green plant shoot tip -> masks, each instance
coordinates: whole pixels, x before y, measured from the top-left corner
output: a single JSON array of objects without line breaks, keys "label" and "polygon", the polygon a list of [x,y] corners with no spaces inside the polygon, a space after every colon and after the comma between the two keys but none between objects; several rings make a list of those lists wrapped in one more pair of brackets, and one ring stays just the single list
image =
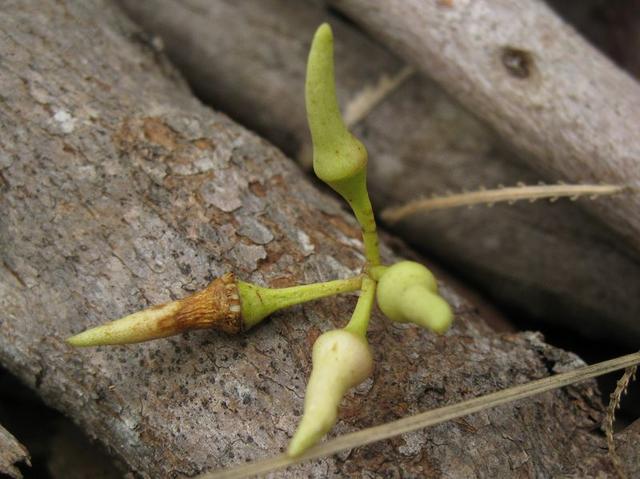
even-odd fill
[{"label": "green plant shoot tip", "polygon": [[313,161],[314,171],[319,178],[330,186],[348,202],[363,230],[366,257],[370,264],[377,265],[380,261],[376,225],[366,185],[367,152],[363,144],[350,133],[345,125],[340,112],[335,89],[333,50],[333,36],[330,26],[325,23],[320,26],[315,33],[308,59],[305,93],[307,114],[313,145]]},{"label": "green plant shoot tip", "polygon": [[363,171],[367,163],[366,149],[346,128],[339,109],[335,88],[333,53],[333,36],[330,26],[326,23],[317,28],[308,58],[305,96],[308,121],[313,141],[314,171],[319,178],[333,187],[334,183],[348,179]]}]

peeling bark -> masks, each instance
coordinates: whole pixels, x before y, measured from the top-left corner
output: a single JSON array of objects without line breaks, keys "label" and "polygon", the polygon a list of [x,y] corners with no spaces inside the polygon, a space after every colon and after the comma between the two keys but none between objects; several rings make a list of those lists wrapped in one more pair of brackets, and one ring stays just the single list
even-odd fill
[{"label": "peeling bark", "polygon": [[[635,345],[640,338],[640,264],[608,230],[566,199],[557,203],[520,204],[447,211],[412,217],[393,228],[412,244],[437,255],[503,304],[553,324],[563,324],[593,338],[609,338]],[[151,34],[161,36],[168,52],[201,97],[233,115],[294,155],[308,142],[303,98],[304,70],[309,42],[318,23],[329,20],[335,31],[338,91],[344,106],[364,87],[402,70],[402,62],[336,16],[308,3],[279,0],[200,2],[196,0],[119,0],[129,14]],[[556,178],[530,170],[492,131],[464,109],[431,80],[415,77],[377,107],[356,130],[370,151],[369,181],[374,202],[378,208],[411,200],[425,194],[516,184],[520,181],[532,184]]]},{"label": "peeling bark", "polygon": [[[0,89],[3,93],[0,115],[0,198],[3,213],[0,217],[0,361],[52,405],[69,416],[143,477],[179,477],[275,453],[286,445],[301,411],[311,343],[320,332],[344,325],[356,299],[351,296],[325,300],[280,314],[252,332],[238,337],[203,331],[141,345],[75,350],[62,341],[67,335],[152,304],[183,296],[229,270],[242,279],[277,286],[342,277],[359,272],[363,261],[357,227],[335,199],[318,192],[280,152],[224,116],[202,106],[152,45],[110,4],[100,0],[11,0],[0,18]],[[292,477],[360,477],[364,475],[519,477],[548,477],[568,472],[584,478],[611,473],[602,438],[594,432],[604,413],[593,381],[434,428],[291,469]],[[483,322],[476,308],[445,282],[440,290],[456,311],[456,326],[440,338],[408,326],[391,324],[376,313],[369,336],[377,366],[373,377],[344,401],[336,433],[353,430],[581,365],[579,357],[547,346],[536,333],[495,334]],[[397,259],[385,248],[386,261]]]},{"label": "peeling bark", "polygon": [[0,474],[6,475],[11,478],[20,479],[23,477],[16,464],[23,462],[30,466],[30,458],[27,449],[14,438],[5,428],[0,425]]}]

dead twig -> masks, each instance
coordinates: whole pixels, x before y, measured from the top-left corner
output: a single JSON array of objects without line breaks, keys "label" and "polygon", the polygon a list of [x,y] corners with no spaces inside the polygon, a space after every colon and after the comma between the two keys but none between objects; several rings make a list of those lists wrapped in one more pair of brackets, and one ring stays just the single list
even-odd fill
[{"label": "dead twig", "polygon": [[481,204],[486,204],[490,206],[496,203],[505,202],[511,204],[517,201],[526,200],[533,202],[539,199],[549,199],[553,202],[560,198],[565,197],[569,198],[573,201],[586,196],[592,199],[603,196],[618,194],[629,189],[623,185],[568,185],[564,184],[552,185],[537,185],[533,186],[520,184],[514,187],[505,187],[489,190],[482,189],[477,191],[420,199],[409,202],[400,207],[385,209],[381,215],[384,220],[391,222],[395,222],[416,213]]},{"label": "dead twig", "polygon": [[629,383],[634,379],[638,367],[634,365],[627,368],[617,383],[616,388],[610,396],[610,401],[607,410],[607,414],[604,422],[604,426],[609,454],[614,467],[617,473],[621,479],[627,479],[628,476],[620,458],[616,451],[613,427],[615,420],[615,412],[620,406],[622,396],[626,394]]}]

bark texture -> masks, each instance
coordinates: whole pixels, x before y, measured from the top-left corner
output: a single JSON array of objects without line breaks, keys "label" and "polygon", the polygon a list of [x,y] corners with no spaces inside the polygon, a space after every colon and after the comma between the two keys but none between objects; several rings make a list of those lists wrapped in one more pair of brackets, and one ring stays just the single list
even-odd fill
[{"label": "bark texture", "polygon": [[624,237],[638,255],[640,248],[640,141],[636,128],[640,121],[640,85],[587,43],[584,39],[568,26],[541,0],[523,3],[517,0],[489,1],[454,0],[450,1],[393,0],[373,6],[363,0],[330,0],[331,4],[365,27],[409,62],[434,79],[458,100],[499,132],[504,139],[518,149],[531,167],[551,178],[574,182],[603,182],[629,185],[635,193],[583,205]]},{"label": "bark texture", "polygon": [[14,438],[5,428],[0,425],[0,474],[5,475],[12,478],[19,479],[23,477],[20,471],[17,467],[17,464],[23,462],[30,466],[30,458],[27,449]]},{"label": "bark texture", "polygon": [[565,19],[617,64],[626,70],[636,79],[640,79],[640,50],[632,47],[640,42],[640,2],[636,0],[627,0],[619,2],[611,2],[607,0],[583,0],[579,2],[568,2],[564,0],[547,0],[549,4]]},{"label": "bark texture", "polygon": [[[275,453],[285,446],[301,413],[311,345],[320,332],[345,324],[356,299],[350,296],[326,300],[277,315],[251,333],[239,337],[203,331],[141,345],[75,351],[62,340],[70,334],[149,305],[180,297],[229,270],[242,279],[275,286],[342,277],[358,272],[363,262],[357,228],[335,199],[316,191],[280,152],[224,116],[201,106],[155,48],[112,5],[100,0],[23,0],[6,2],[0,20],[0,92],[1,197],[0,236],[0,362],[54,406],[67,414],[143,477],[180,477]],[[603,410],[593,381],[406,436],[291,469],[291,477],[433,476],[448,477],[550,477],[562,474],[589,477],[612,473],[601,436],[595,432]],[[495,334],[482,321],[476,309],[444,282],[441,291],[456,311],[456,326],[440,338],[408,326],[392,325],[376,313],[369,336],[378,366],[372,378],[344,401],[336,433],[346,432],[581,365],[577,356],[547,346],[536,333]]]},{"label": "bark texture", "polygon": [[[499,301],[553,324],[563,324],[589,336],[637,344],[640,336],[640,263],[622,247],[605,227],[565,199],[552,205],[545,203],[463,209],[414,216],[392,227],[413,245],[436,254]],[[279,0],[201,2],[197,0],[119,0],[130,15],[152,35],[160,35],[171,58],[176,62],[200,96],[268,137],[293,155],[308,142],[303,93],[307,50],[314,31],[322,21],[329,21],[335,32],[338,92],[344,107],[366,86],[373,86],[381,77],[394,75],[402,69],[402,62],[344,21],[311,3]],[[378,106],[355,131],[370,151],[369,181],[374,203],[379,208],[412,200],[424,194],[515,184],[520,181],[531,184],[558,177],[542,175],[530,169],[491,131],[430,80],[416,76]]]},{"label": "bark texture", "polygon": [[640,420],[637,420],[616,436],[616,450],[622,461],[623,467],[629,478],[640,477],[640,456],[639,452],[640,440]]}]

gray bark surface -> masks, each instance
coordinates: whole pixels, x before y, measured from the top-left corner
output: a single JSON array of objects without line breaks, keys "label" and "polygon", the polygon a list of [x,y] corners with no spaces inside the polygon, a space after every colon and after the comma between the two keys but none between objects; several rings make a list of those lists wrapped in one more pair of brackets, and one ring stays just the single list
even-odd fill
[{"label": "gray bark surface", "polygon": [[436,81],[447,91],[496,130],[504,140],[515,147],[531,167],[551,178],[574,182],[601,182],[629,185],[636,193],[582,205],[623,236],[636,254],[640,253],[640,143],[636,128],[640,120],[640,85],[629,75],[617,67],[566,24],[541,0],[523,2],[516,0],[449,1],[393,0],[373,5],[364,0],[331,0],[329,3],[363,26],[409,62]]},{"label": "gray bark surface", "polygon": [[[342,277],[359,272],[363,261],[357,228],[335,199],[315,190],[294,165],[276,149],[225,117],[202,106],[163,58],[112,4],[102,1],[6,1],[0,21],[0,146],[0,265],[0,362],[54,407],[61,410],[143,477],[181,477],[273,454],[286,446],[301,412],[311,344],[322,331],[344,325],[356,300],[353,296],[330,299],[282,313],[248,334],[234,337],[203,331],[141,345],[75,350],[63,341],[68,335],[147,306],[183,296],[230,269],[242,279],[277,286]],[[433,476],[448,477],[549,477],[568,473],[582,478],[612,473],[602,437],[595,432],[603,413],[595,383],[589,382],[416,433],[291,469],[291,477]],[[343,433],[579,366],[581,359],[545,344],[536,333],[496,334],[485,325],[476,308],[445,282],[441,290],[456,312],[456,325],[441,338],[409,326],[393,325],[376,312],[369,335],[377,364],[374,376],[344,401],[335,433]],[[386,261],[397,259],[386,249]]]},{"label": "gray bark surface", "polygon": [[607,0],[585,0],[578,2],[568,2],[564,0],[547,0],[548,4],[601,51],[614,61],[619,66],[630,73],[635,79],[640,79],[640,50],[632,47],[640,42],[640,5],[637,0],[631,0],[623,2],[611,2]]},{"label": "gray bark surface", "polygon": [[623,431],[615,436],[616,446],[616,450],[622,461],[623,467],[629,478],[640,477],[640,456],[639,452],[640,440],[640,420],[637,420],[629,426]]},{"label": "gray bark surface", "polygon": [[[593,338],[610,338],[636,345],[640,336],[640,265],[609,230],[566,199],[557,203],[499,205],[494,208],[459,209],[415,216],[391,227],[413,245],[436,254],[500,302],[554,324],[563,324]],[[202,2],[197,0],[120,0],[126,11],[152,35],[160,35],[169,54],[201,97],[230,113],[294,155],[308,140],[303,97],[306,55],[314,29],[323,21],[330,21],[335,33],[338,93],[344,105],[366,86],[372,85],[383,75],[391,76],[401,70],[402,62],[340,19],[307,2],[279,0]],[[412,200],[425,194],[520,183],[536,184],[545,177],[526,166],[494,133],[463,108],[431,80],[415,76],[378,106],[355,131],[370,151],[369,181],[374,204],[379,208]]]},{"label": "gray bark surface", "polygon": [[15,466],[19,463],[23,462],[30,465],[30,458],[28,450],[8,431],[0,424],[0,474],[5,475],[12,478],[19,479],[23,477],[19,469]]}]

